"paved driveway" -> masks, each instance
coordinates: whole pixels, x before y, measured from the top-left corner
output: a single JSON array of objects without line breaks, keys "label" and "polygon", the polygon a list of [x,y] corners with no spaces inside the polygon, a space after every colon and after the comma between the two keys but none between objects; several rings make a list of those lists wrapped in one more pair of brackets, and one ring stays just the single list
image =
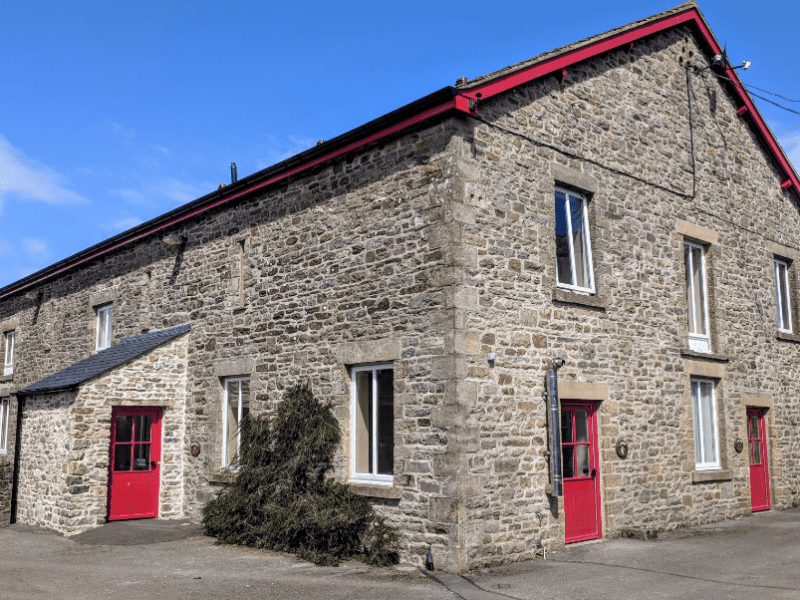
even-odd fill
[{"label": "paved driveway", "polygon": [[131,524],[131,530],[140,529],[142,544],[118,526],[108,529],[108,540],[96,533],[78,542],[38,530],[16,526],[0,528],[0,600],[128,598],[168,599],[345,599],[496,600],[507,599],[632,600],[658,598],[704,600],[727,599],[800,599],[800,510],[764,513],[743,519],[665,534],[655,542],[615,540],[569,547],[567,551],[548,555],[548,560],[516,564],[470,573],[465,578],[436,572],[437,582],[410,567],[376,569],[353,562],[338,568],[316,567],[287,555],[214,545],[211,539],[200,536],[173,539],[184,531],[196,533],[190,526],[174,525],[172,539],[163,532],[148,532],[155,522]]}]

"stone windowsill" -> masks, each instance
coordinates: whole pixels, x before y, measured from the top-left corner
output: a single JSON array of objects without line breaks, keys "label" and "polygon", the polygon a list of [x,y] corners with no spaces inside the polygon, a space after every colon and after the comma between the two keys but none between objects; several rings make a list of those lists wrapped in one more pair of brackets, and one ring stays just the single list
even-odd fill
[{"label": "stone windowsill", "polygon": [[402,499],[402,488],[395,486],[390,486],[372,485],[357,483],[348,483],[347,485],[352,492],[358,495],[377,498],[392,499]]},{"label": "stone windowsill", "polygon": [[730,470],[721,470],[696,471],[698,470],[692,471],[692,483],[716,482],[719,481],[732,481],[732,476]]},{"label": "stone windowsill", "polygon": [[696,352],[687,348],[685,348],[680,350],[681,356],[702,359],[717,362],[729,362],[730,359],[729,356],[722,354],[705,353],[701,352]]},{"label": "stone windowsill", "polygon": [[800,343],[800,335],[778,331],[777,334],[777,339],[782,340]]},{"label": "stone windowsill", "polygon": [[215,483],[228,484],[233,483],[238,473],[233,471],[222,471],[218,472],[213,472],[208,474],[208,479],[209,483]]},{"label": "stone windowsill", "polygon": [[560,288],[553,288],[553,300],[562,303],[595,308],[603,310],[607,310],[607,303],[604,297],[594,294],[584,294]]},{"label": "stone windowsill", "polygon": [[13,381],[13,374],[9,375],[6,375],[0,376],[0,383],[8,382]]}]

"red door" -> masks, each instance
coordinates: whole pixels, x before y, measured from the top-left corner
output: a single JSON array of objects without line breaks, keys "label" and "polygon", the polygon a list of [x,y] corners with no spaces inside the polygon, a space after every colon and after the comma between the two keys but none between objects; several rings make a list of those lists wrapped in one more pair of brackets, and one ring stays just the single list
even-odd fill
[{"label": "red door", "polygon": [[118,520],[157,517],[158,507],[161,437],[161,409],[148,407],[116,407],[112,409],[108,520]]},{"label": "red door", "polygon": [[768,510],[770,506],[769,481],[766,438],[765,433],[765,410],[760,408],[747,408],[747,414],[750,462],[750,482],[752,511]]},{"label": "red door", "polygon": [[565,542],[570,543],[601,537],[600,508],[596,413],[594,404],[562,404],[561,415],[562,464],[564,482],[565,534]]}]

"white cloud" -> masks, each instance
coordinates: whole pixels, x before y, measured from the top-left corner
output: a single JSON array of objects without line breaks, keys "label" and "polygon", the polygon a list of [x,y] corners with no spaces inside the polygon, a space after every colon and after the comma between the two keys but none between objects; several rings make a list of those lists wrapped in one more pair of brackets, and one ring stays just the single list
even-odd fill
[{"label": "white cloud", "polygon": [[77,169],[78,173],[79,173],[87,175],[94,175],[94,172],[90,169],[86,167],[80,167]]},{"label": "white cloud", "polygon": [[121,217],[107,221],[102,225],[103,229],[110,231],[116,231],[118,232],[126,230],[141,224],[143,221],[139,218],[135,216],[124,216],[126,217]]},{"label": "white cloud", "polygon": [[66,187],[70,183],[66,178],[54,170],[42,164],[27,158],[24,153],[12,146],[4,137],[0,134],[0,209],[4,199],[12,197],[26,200],[39,201],[55,205],[63,205],[88,202],[85,198]]},{"label": "white cloud", "polygon": [[43,259],[49,255],[49,250],[47,242],[44,240],[36,238],[29,238],[27,237],[22,239],[22,245],[25,250],[32,258]]},{"label": "white cloud", "polygon": [[187,184],[174,179],[167,179],[159,182],[153,189],[154,192],[162,194],[172,200],[182,203],[186,203],[202,196],[211,191],[211,188],[206,187],[202,187],[196,184]]},{"label": "white cloud", "polygon": [[151,144],[151,147],[155,150],[159,151],[167,155],[171,154],[170,153],[168,148],[156,144]]},{"label": "white cloud", "polygon": [[110,193],[120,196],[126,201],[132,204],[153,206],[156,203],[136,189],[128,188],[122,189],[110,190]]}]

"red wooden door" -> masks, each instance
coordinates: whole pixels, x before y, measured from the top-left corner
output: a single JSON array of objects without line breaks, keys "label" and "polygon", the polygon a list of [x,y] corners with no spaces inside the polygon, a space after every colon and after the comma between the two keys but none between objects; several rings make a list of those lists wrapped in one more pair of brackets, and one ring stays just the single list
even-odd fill
[{"label": "red wooden door", "polygon": [[159,485],[161,438],[161,409],[148,407],[115,407],[112,411],[108,516],[108,520],[118,520],[157,517]]},{"label": "red wooden door", "polygon": [[758,408],[747,408],[747,415],[750,462],[750,482],[752,511],[768,510],[770,506],[769,482],[765,422],[765,410]]},{"label": "red wooden door", "polygon": [[597,538],[601,537],[599,478],[598,468],[596,411],[593,404],[578,404],[571,403],[562,405],[561,415],[562,463],[564,483],[565,533],[565,542],[569,543]]}]

